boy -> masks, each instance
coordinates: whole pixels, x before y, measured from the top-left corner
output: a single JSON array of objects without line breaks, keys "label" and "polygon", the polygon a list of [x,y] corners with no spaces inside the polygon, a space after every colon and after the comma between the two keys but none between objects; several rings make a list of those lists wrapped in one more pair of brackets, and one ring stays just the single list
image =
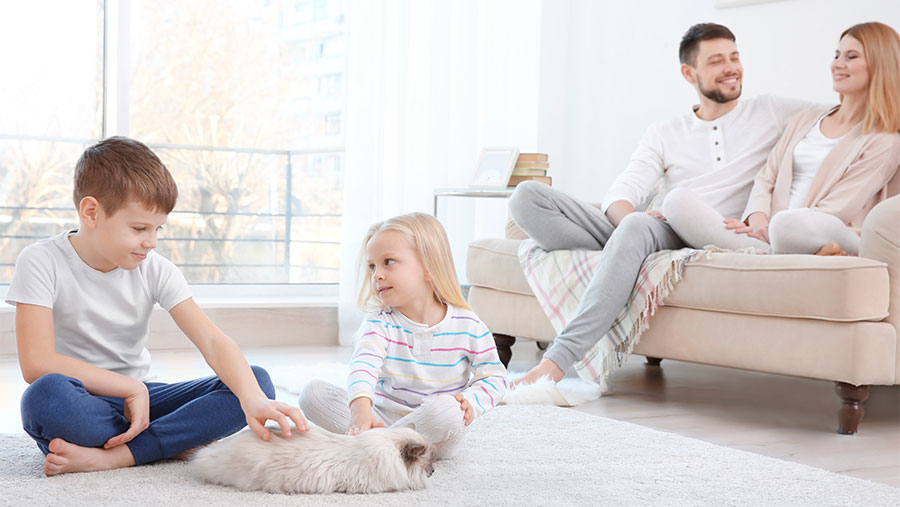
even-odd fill
[{"label": "boy", "polygon": [[[46,456],[44,471],[47,475],[118,468],[168,458],[236,432],[246,424],[261,438],[268,441],[265,420],[276,420],[284,433],[290,435],[289,417],[300,432],[309,429],[300,410],[274,400],[275,390],[265,370],[249,366],[238,347],[209,320],[192,299],[185,278],[171,262],[154,252],[158,233],[175,204],[178,190],[170,173],[153,152],[141,142],[115,136],[87,148],[75,166],[74,199],[81,227],[30,245],[19,255],[6,302],[16,305],[16,335],[20,368],[28,386],[21,400],[22,425]],[[151,357],[145,347],[149,319],[155,302],[165,308],[219,376],[174,384],[145,382]]]}]

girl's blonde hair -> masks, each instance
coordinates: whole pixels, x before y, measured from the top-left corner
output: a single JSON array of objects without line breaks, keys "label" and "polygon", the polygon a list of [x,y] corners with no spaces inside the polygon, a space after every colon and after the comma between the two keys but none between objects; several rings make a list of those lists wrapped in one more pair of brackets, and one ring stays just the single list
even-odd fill
[{"label": "girl's blonde hair", "polygon": [[900,36],[889,26],[879,22],[869,22],[852,26],[842,33],[840,39],[848,35],[859,41],[863,47],[870,78],[867,95],[867,105],[862,127],[864,133],[877,132],[900,132],[900,70]]},{"label": "girl's blonde hair", "polygon": [[362,311],[369,312],[384,307],[373,291],[366,250],[368,243],[376,233],[386,230],[393,230],[403,233],[410,241],[424,267],[425,271],[429,274],[435,300],[442,303],[448,303],[460,308],[471,309],[463,297],[459,285],[446,232],[438,220],[432,216],[424,213],[415,212],[394,217],[372,225],[367,232],[361,246],[359,258],[359,288],[357,304]]}]

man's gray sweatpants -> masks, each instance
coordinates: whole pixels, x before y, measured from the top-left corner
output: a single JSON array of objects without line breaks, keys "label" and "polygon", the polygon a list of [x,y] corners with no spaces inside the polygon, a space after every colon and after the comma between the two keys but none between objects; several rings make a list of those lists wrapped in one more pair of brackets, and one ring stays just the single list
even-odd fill
[{"label": "man's gray sweatpants", "polygon": [[523,182],[516,187],[509,204],[510,213],[517,225],[546,250],[571,249],[601,249],[605,251],[596,273],[587,288],[576,313],[543,356],[565,371],[580,360],[601,337],[608,332],[615,318],[626,303],[637,279],[641,265],[648,255],[661,250],[684,248],[684,244],[667,223],[643,212],[629,213],[616,228],[597,207],[569,196],[546,185],[534,182]]}]

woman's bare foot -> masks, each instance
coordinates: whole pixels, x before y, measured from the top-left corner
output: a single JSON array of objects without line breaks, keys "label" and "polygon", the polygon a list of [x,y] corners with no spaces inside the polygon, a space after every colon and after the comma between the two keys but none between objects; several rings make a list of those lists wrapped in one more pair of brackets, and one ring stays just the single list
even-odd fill
[{"label": "woman's bare foot", "polygon": [[840,246],[837,242],[832,242],[823,246],[817,251],[815,255],[830,256],[846,256],[849,254],[842,250]]},{"label": "woman's bare foot", "polygon": [[542,359],[540,363],[529,371],[522,377],[511,382],[511,387],[521,384],[531,384],[543,377],[549,377],[555,384],[564,378],[565,374],[554,362],[548,359]]},{"label": "woman's bare foot", "polygon": [[50,453],[45,457],[44,473],[48,476],[67,473],[107,470],[126,467],[134,465],[134,459],[129,449],[125,444],[110,449],[83,447],[65,441],[60,438],[55,438],[49,444]]}]

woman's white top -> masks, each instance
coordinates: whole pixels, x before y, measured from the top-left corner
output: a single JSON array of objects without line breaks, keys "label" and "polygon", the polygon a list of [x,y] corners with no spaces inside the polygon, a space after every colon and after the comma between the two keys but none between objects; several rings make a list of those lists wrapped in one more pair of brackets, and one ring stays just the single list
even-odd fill
[{"label": "woman's white top", "polygon": [[826,112],[798,143],[795,148],[793,155],[793,174],[788,209],[804,208],[804,201],[815,177],[825,158],[834,146],[838,144],[842,137],[832,139],[825,136],[821,130],[821,121],[827,114]]}]

